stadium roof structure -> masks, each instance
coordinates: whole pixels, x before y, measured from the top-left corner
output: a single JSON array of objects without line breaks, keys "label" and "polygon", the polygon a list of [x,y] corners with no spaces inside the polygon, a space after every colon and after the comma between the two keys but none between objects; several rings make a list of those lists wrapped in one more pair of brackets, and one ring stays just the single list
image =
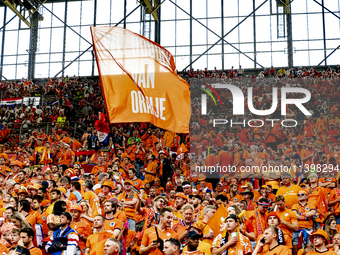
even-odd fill
[{"label": "stadium roof structure", "polygon": [[[213,68],[225,70],[242,65],[242,68],[260,70],[271,67],[318,66],[336,65],[340,56],[339,48],[340,30],[340,0],[329,1],[315,0],[199,0],[0,0],[0,78],[9,79],[59,77],[69,75],[94,76],[98,74],[92,49],[90,26],[120,26],[142,35],[160,44],[172,53],[178,70]],[[22,6],[35,5],[36,9],[23,15],[26,21],[9,10],[8,3],[13,4],[21,14]]]}]

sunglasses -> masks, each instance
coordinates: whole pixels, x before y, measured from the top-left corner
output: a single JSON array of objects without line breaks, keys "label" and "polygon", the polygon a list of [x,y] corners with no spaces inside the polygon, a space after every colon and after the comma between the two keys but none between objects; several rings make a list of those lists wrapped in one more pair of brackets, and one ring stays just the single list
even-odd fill
[{"label": "sunglasses", "polygon": [[296,196],[301,197],[299,196],[304,196],[306,194],[299,194]]}]

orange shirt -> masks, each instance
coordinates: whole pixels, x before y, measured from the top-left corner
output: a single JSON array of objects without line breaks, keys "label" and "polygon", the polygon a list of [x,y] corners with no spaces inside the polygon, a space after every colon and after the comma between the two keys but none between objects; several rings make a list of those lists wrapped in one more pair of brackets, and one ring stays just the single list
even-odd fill
[{"label": "orange shirt", "polygon": [[174,139],[176,135],[175,133],[170,131],[166,131],[164,134],[164,138],[166,139],[164,147],[171,148],[174,144]]},{"label": "orange shirt", "polygon": [[[262,251],[261,255],[292,255],[291,250],[286,246],[282,245],[278,245],[273,248],[270,250],[268,245],[264,245],[268,247],[267,249]],[[309,252],[308,254],[310,254]]]},{"label": "orange shirt", "polygon": [[[277,210],[276,212],[280,218],[291,224],[291,223],[296,222],[298,222],[297,219],[296,213],[289,209],[285,209],[284,211]],[[288,229],[285,225],[281,224],[278,227],[281,229],[284,235],[292,235],[292,231]]]},{"label": "orange shirt", "polygon": [[115,212],[114,218],[118,219],[124,223],[127,221],[125,212],[121,211],[117,209],[116,214]]},{"label": "orange shirt", "polygon": [[116,229],[122,230],[122,221],[116,218],[109,219],[105,218],[104,230],[109,230],[114,231]]},{"label": "orange shirt", "polygon": [[75,156],[75,153],[71,150],[66,150],[68,151],[64,151],[61,156],[61,162],[60,160],[59,164],[65,164],[69,166],[70,166],[70,165],[72,162],[72,156]]},{"label": "orange shirt", "polygon": [[[304,213],[309,212],[313,210],[315,211],[315,206],[312,204],[308,203],[304,206],[303,206],[299,203],[292,205],[292,211],[296,211],[298,214],[302,214],[303,215]],[[307,220],[299,220],[298,218],[298,223],[299,229],[305,228],[309,228],[312,229],[313,227],[313,221],[311,217]]]},{"label": "orange shirt", "polygon": [[301,190],[301,187],[293,184],[290,188],[288,188],[285,186],[280,187],[277,192],[276,195],[283,195],[285,198],[285,204],[288,209],[291,209],[293,205],[298,203],[298,198],[297,193],[298,195],[299,190]]},{"label": "orange shirt", "polygon": [[100,173],[105,173],[106,171],[105,170],[105,166],[101,166],[95,165],[92,169],[91,174],[97,175],[96,174],[100,171],[102,172]]},{"label": "orange shirt", "polygon": [[8,251],[7,247],[3,244],[1,242],[0,244],[0,254],[3,255],[7,255]]},{"label": "orange shirt", "polygon": [[230,193],[228,193],[227,196],[230,204],[232,204],[236,202],[239,202],[243,200],[243,196],[239,194],[234,195],[236,196],[231,197]]},{"label": "orange shirt", "polygon": [[114,236],[113,234],[106,231],[104,231],[100,233],[95,233],[91,235],[87,238],[86,247],[86,248],[90,248],[90,255],[101,255],[103,254],[103,250],[99,243],[103,241],[105,242],[108,238],[114,238]]},{"label": "orange shirt", "polygon": [[[329,202],[331,202],[335,200],[340,197],[340,189],[338,188],[334,188],[331,192],[329,196]],[[337,203],[333,205],[334,212],[338,215],[340,212],[340,208],[339,204],[340,204],[338,201]]]},{"label": "orange shirt", "polygon": [[[70,225],[71,228],[77,231],[79,235],[86,237],[90,236],[92,232],[91,225],[86,222],[87,221],[79,220],[81,221],[77,222],[72,221]],[[84,254],[82,250],[86,248],[86,244],[79,236],[79,240],[78,244],[81,251],[81,254]]]},{"label": "orange shirt", "polygon": [[321,255],[319,254],[326,255],[337,255],[337,253],[333,251],[327,250],[329,251],[323,252],[322,253],[317,251],[312,251],[307,254],[309,255]]},{"label": "orange shirt", "polygon": [[139,190],[142,189],[144,189],[144,185],[143,181],[137,178],[136,180],[132,181],[134,187]]},{"label": "orange shirt", "polygon": [[38,216],[39,218],[39,213],[35,211],[30,211],[25,217],[27,222],[30,224],[33,229],[34,231],[35,229],[35,225],[37,221]]},{"label": "orange shirt", "polygon": [[[237,254],[235,255],[241,254],[245,255],[253,253],[252,252],[252,248],[250,240],[245,236],[240,233],[239,234],[237,243],[229,247],[227,255],[228,253],[228,255]],[[220,248],[221,246],[222,237],[222,234],[220,234],[216,236],[212,244],[212,247],[215,248]]]},{"label": "orange shirt", "polygon": [[47,223],[47,218],[49,214],[45,212],[44,212],[40,214],[39,214],[37,218],[36,223],[41,225],[42,227],[42,229],[44,236],[47,236],[49,229]]},{"label": "orange shirt", "polygon": [[[155,227],[151,227],[147,229],[146,229],[143,236],[141,244],[145,246],[146,247],[150,245],[151,245],[152,242],[158,240],[156,232]],[[164,242],[164,240],[172,237],[178,239],[178,234],[171,229],[169,229],[162,231],[157,228],[159,238],[163,240]],[[163,252],[161,251],[157,248],[152,250],[147,254],[151,255],[163,255]]]},{"label": "orange shirt", "polygon": [[326,189],[318,186],[313,189],[311,187],[309,190],[308,203],[314,205],[317,210],[319,217],[316,217],[315,221],[318,222],[323,222],[324,218],[324,214],[328,212],[328,209],[325,203],[325,202],[328,198],[328,195]]},{"label": "orange shirt", "polygon": [[97,196],[94,192],[90,191],[88,191],[84,193],[84,200],[88,200],[91,208],[92,213],[92,217],[93,217],[97,215],[102,213],[100,208],[99,201],[98,197]]},{"label": "orange shirt", "polygon": [[[152,162],[148,164],[147,167],[146,171],[150,172],[157,173],[157,163],[153,162]],[[156,175],[152,175],[147,173],[145,175],[145,180],[149,182],[153,182],[155,178]]]},{"label": "orange shirt", "polygon": [[182,252],[182,255],[205,255],[205,254],[202,250],[201,252],[198,248],[198,250],[190,252],[191,251],[187,251],[187,250]]},{"label": "orange shirt", "polygon": [[[126,193],[126,191],[125,191],[118,196],[118,200],[121,201],[123,200],[128,201],[132,201],[134,199],[138,199],[137,194],[136,192],[132,190],[130,193]],[[126,215],[127,218],[134,219],[136,213],[136,209],[134,208],[132,208],[124,207],[124,211]]]},{"label": "orange shirt", "polygon": [[31,255],[42,255],[42,251],[38,248],[37,247],[33,247],[29,249]]}]

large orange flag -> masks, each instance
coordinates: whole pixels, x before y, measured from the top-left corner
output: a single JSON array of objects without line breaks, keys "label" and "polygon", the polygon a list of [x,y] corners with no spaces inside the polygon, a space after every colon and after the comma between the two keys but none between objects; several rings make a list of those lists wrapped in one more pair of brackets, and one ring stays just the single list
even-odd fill
[{"label": "large orange flag", "polygon": [[177,75],[173,57],[166,49],[142,36],[120,27],[91,27],[91,31],[94,50],[108,114],[111,123],[130,122],[150,122],[158,127],[175,132],[182,133],[189,133],[190,109],[190,93],[188,83],[182,79]]},{"label": "large orange flag", "polygon": [[226,226],[225,219],[226,219],[228,215],[228,211],[227,210],[223,204],[221,204],[214,214],[210,219],[207,224],[209,226],[216,236],[220,234],[225,230]]}]

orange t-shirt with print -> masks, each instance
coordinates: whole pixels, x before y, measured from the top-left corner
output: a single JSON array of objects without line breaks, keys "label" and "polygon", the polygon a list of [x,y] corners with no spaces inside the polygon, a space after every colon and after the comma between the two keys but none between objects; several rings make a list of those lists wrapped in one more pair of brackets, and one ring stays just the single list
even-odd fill
[{"label": "orange t-shirt with print", "polygon": [[99,244],[104,241],[104,244],[108,238],[114,238],[114,236],[112,233],[105,231],[104,231],[100,233],[95,233],[91,235],[87,238],[86,247],[90,249],[90,255],[102,255],[103,253],[103,247]]},{"label": "orange t-shirt with print", "polygon": [[[242,255],[252,254],[252,248],[250,240],[245,236],[240,233],[239,234],[237,243],[228,248],[228,255],[235,254],[244,254]],[[216,236],[212,244],[212,247],[215,248],[221,248],[222,234],[220,234]]]},{"label": "orange t-shirt with print", "polygon": [[114,217],[111,219],[109,219],[105,218],[104,230],[109,230],[114,231],[116,229],[122,230],[122,221]]},{"label": "orange t-shirt with print", "polygon": [[[90,236],[92,232],[91,225],[86,222],[87,221],[79,220],[81,221],[77,222],[72,221],[70,225],[70,227],[78,232],[78,234],[83,236],[86,237]],[[78,244],[81,251],[81,254],[84,254],[82,250],[86,248],[86,244],[79,236],[79,240]]]},{"label": "orange t-shirt with print", "polygon": [[[152,242],[158,240],[155,227],[151,227],[147,229],[146,229],[143,236],[141,244],[145,246],[146,247],[152,244]],[[162,231],[157,227],[158,234],[159,238],[163,240],[163,241],[166,239],[173,238],[178,239],[178,234],[171,229],[169,229]],[[161,251],[157,248],[152,250],[147,254],[151,255],[163,255],[163,252]]]}]

